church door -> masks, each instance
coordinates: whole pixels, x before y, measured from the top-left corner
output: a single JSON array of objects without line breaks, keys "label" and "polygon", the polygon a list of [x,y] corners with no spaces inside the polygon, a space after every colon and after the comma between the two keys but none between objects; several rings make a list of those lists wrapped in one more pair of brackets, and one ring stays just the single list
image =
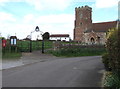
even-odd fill
[{"label": "church door", "polygon": [[91,41],[91,43],[94,44],[95,42],[95,40],[92,36]]}]

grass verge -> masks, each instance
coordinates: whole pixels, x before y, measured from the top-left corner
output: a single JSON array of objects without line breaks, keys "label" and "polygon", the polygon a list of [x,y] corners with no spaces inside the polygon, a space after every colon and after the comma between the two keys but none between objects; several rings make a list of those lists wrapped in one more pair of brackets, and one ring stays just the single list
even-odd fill
[{"label": "grass verge", "polygon": [[11,52],[7,52],[4,54],[2,54],[2,59],[17,59],[21,57],[23,55],[19,52],[15,53],[14,52],[10,53]]}]

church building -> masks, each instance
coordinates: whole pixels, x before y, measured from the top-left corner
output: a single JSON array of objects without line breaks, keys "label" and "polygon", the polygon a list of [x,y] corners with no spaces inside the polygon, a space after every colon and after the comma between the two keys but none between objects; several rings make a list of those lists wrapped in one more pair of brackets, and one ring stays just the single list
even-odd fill
[{"label": "church building", "polygon": [[98,23],[92,23],[92,8],[88,6],[83,6],[81,7],[75,8],[75,20],[74,24],[75,22],[74,27],[74,41],[75,41],[87,44],[105,44],[106,40],[106,33],[109,29],[114,28],[117,26],[117,21],[104,22]]}]

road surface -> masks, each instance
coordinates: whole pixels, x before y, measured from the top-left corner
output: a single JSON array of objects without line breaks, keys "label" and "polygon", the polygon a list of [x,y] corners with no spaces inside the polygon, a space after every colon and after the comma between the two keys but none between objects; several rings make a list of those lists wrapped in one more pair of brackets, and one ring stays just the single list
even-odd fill
[{"label": "road surface", "polygon": [[99,87],[101,86],[101,82],[103,74],[103,72],[102,72],[104,69],[103,65],[101,61],[101,57],[99,56],[92,56],[90,57],[82,57],[68,58],[64,58],[44,61],[28,65],[26,65],[19,67],[8,69],[2,71],[3,77],[2,75],[3,79],[2,81],[3,83],[3,87]]}]

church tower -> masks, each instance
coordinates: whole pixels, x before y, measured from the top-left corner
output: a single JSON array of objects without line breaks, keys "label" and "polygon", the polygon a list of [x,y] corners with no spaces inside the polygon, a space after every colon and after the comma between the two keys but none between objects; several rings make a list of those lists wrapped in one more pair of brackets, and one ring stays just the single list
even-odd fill
[{"label": "church tower", "polygon": [[76,6],[75,11],[75,17],[74,32],[74,41],[85,42],[84,35],[85,32],[91,29],[92,29],[92,8],[88,6],[83,6],[85,7],[81,6],[83,7],[79,7],[77,8]]}]

